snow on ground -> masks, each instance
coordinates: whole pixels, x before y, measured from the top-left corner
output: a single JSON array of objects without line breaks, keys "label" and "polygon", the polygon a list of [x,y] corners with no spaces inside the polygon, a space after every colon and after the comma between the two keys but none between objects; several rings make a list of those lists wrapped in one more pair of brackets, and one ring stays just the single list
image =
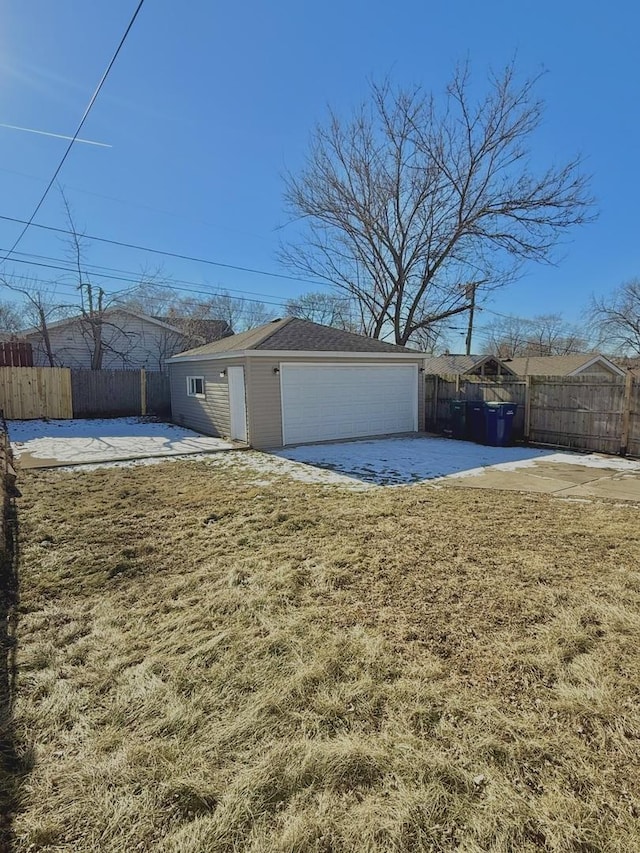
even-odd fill
[{"label": "snow on ground", "polygon": [[558,453],[548,450],[524,447],[492,447],[443,438],[418,437],[348,442],[305,446],[277,451],[275,455],[290,460],[330,469],[366,482],[384,485],[415,483],[447,477],[462,477],[480,475],[489,465],[495,470],[511,471],[533,466],[540,461],[628,471],[640,471],[640,462],[594,454]]},{"label": "snow on ground", "polygon": [[232,443],[216,438],[203,436],[191,430],[171,424],[136,418],[109,419],[9,421],[9,433],[14,453],[17,458],[27,454],[34,460],[54,460],[64,463],[98,462],[129,459],[135,457],[168,456],[216,451],[235,447]]},{"label": "snow on ground", "polygon": [[287,477],[298,482],[326,485],[339,485],[358,490],[372,488],[373,485],[326,469],[276,458],[270,454],[256,451],[228,451],[224,453],[206,455],[200,454],[149,457],[91,464],[71,465],[57,468],[61,471],[88,472],[106,468],[128,468],[136,466],[181,461],[206,464],[213,467],[229,469],[231,474],[239,468],[256,475],[256,479],[249,480],[247,484],[262,487],[270,486],[276,477]]},{"label": "snow on ground", "polygon": [[256,477],[251,482],[258,486],[267,486],[276,478],[286,476],[299,482],[341,486],[353,489],[365,489],[383,485],[398,485],[482,475],[487,470],[511,471],[533,467],[539,462],[582,466],[626,472],[640,472],[640,462],[605,455],[572,453],[525,447],[493,447],[435,437],[384,438],[287,448],[270,453],[247,451],[210,453],[215,450],[230,450],[235,445],[220,439],[206,437],[175,425],[132,418],[102,420],[50,421],[15,421],[10,423],[10,434],[16,457],[27,453],[34,459],[56,459],[72,467],[80,462],[85,471],[108,465],[120,467],[181,459],[231,469],[241,467]]}]

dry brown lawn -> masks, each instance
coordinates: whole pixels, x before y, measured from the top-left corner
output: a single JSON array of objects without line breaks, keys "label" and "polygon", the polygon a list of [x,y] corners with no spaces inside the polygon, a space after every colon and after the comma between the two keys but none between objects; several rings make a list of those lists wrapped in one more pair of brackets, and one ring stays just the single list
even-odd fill
[{"label": "dry brown lawn", "polygon": [[421,851],[597,853],[640,850],[640,510],[610,503],[577,504],[536,496],[417,486],[356,492],[274,478],[271,485],[255,485],[248,469],[220,469],[205,463],[171,462],[155,466],[76,473],[44,472],[22,475],[19,518],[22,547],[14,740],[22,759],[22,774],[3,781],[15,786],[14,851],[329,853],[407,853]]}]

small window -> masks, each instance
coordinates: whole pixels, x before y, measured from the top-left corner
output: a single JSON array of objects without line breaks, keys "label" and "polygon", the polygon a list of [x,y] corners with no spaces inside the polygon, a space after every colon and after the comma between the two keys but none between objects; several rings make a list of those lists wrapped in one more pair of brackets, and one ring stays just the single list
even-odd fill
[{"label": "small window", "polygon": [[200,376],[189,376],[187,379],[187,395],[190,396],[204,398],[205,396],[205,390],[204,377]]}]

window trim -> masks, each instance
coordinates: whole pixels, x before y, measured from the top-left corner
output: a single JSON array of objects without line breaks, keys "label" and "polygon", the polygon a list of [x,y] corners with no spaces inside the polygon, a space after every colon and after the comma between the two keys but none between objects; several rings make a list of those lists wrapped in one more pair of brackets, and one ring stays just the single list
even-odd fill
[{"label": "window trim", "polygon": [[[205,380],[204,375],[186,376],[187,388],[187,396],[202,399],[206,399]],[[198,379],[202,384],[202,392],[200,393],[192,389]]]}]

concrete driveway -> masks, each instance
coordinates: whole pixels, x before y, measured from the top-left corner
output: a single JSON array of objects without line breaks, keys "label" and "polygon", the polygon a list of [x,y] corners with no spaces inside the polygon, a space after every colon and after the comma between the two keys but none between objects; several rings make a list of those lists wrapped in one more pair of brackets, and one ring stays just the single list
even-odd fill
[{"label": "concrete driveway", "polygon": [[381,485],[395,485],[436,481],[443,484],[468,488],[483,488],[546,493],[573,499],[588,499],[599,497],[640,502],[640,461],[602,455],[573,453],[526,447],[488,447],[472,443],[434,437],[420,436],[405,438],[393,438],[304,446],[277,451],[275,456],[331,470],[366,483]]},{"label": "concrete driveway", "polygon": [[239,448],[238,444],[220,439],[201,435],[191,430],[171,424],[140,418],[117,418],[111,419],[40,420],[8,422],[10,439],[15,458],[23,469],[56,467],[79,464],[111,462],[208,453]]}]

